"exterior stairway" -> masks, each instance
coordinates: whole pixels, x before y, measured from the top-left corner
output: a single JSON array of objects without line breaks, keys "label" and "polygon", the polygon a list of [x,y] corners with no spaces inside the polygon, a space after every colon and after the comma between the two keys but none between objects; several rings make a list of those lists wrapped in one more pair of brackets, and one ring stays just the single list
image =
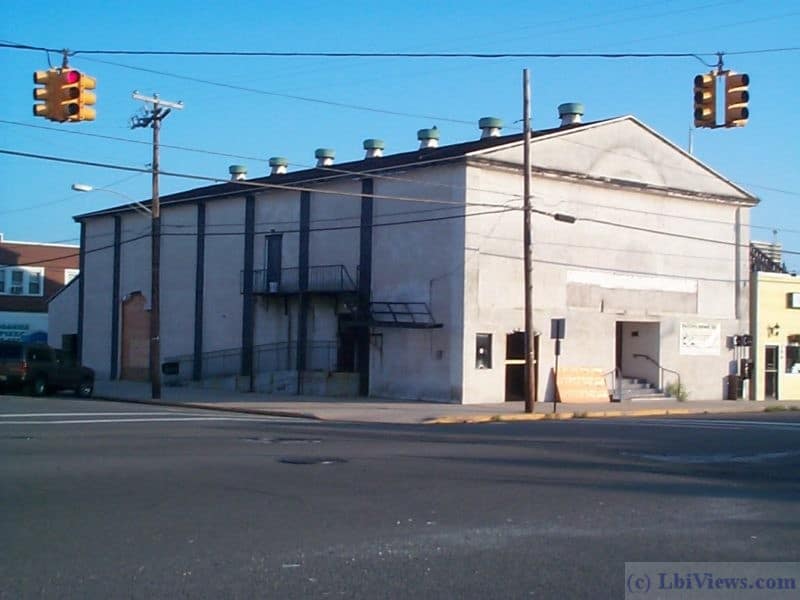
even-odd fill
[{"label": "exterior stairway", "polygon": [[669,396],[648,381],[644,379],[626,377],[622,377],[621,388],[622,396],[622,400],[649,400],[662,399]]}]

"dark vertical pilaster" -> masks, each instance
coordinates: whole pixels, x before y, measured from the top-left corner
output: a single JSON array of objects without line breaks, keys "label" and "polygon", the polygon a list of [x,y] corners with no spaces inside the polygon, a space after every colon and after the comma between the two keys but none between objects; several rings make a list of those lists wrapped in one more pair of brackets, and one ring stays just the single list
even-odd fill
[{"label": "dark vertical pilaster", "polygon": [[251,378],[250,382],[251,390],[253,385],[252,377],[253,373],[254,308],[253,284],[254,250],[255,220],[255,197],[247,194],[245,204],[244,260],[243,265],[244,277],[243,282],[242,341],[241,364],[240,374]]},{"label": "dark vertical pilaster", "polygon": [[79,265],[80,275],[78,297],[78,306],[77,357],[78,361],[82,361],[83,355],[84,333],[84,309],[86,273],[85,269],[86,243],[86,224],[82,221],[80,225],[80,238]]},{"label": "dark vertical pilaster", "polygon": [[204,294],[204,277],[205,235],[206,207],[205,202],[197,202],[196,250],[195,300],[194,325],[193,370],[192,376],[193,380],[198,381],[202,379],[203,326]]},{"label": "dark vertical pilaster", "polygon": [[114,216],[114,244],[112,297],[111,324],[111,345],[110,368],[110,379],[114,380],[118,378],[119,345],[120,316],[120,271],[121,249],[121,216]]},{"label": "dark vertical pilaster", "polygon": [[300,199],[300,218],[298,272],[300,290],[297,343],[298,394],[302,393],[302,372],[306,371],[307,361],[307,326],[309,307],[308,285],[309,275],[310,229],[310,191],[302,191]]},{"label": "dark vertical pilaster", "polygon": [[[360,235],[358,296],[358,322],[367,323],[370,318],[372,259],[373,242],[372,237],[373,215],[373,179],[362,179]],[[369,393],[369,382],[370,330],[368,325],[364,325],[359,328],[358,341],[359,395],[366,397]]]}]

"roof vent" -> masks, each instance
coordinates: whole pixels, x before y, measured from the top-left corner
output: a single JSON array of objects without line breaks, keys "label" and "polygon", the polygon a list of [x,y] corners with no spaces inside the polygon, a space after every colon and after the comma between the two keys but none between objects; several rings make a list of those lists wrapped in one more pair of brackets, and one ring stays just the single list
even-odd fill
[{"label": "roof vent", "polygon": [[271,157],[269,160],[269,165],[271,168],[271,175],[279,175],[287,173],[288,161],[285,157]]},{"label": "roof vent", "polygon": [[501,135],[501,131],[503,127],[503,122],[501,119],[493,117],[484,117],[479,120],[479,128],[482,130],[481,139],[492,137],[498,137]]},{"label": "roof vent", "polygon": [[335,150],[328,148],[319,148],[315,150],[315,156],[317,160],[317,167],[333,165],[335,157]]},{"label": "roof vent", "polygon": [[383,140],[377,139],[365,139],[363,142],[363,147],[366,151],[365,158],[369,158],[382,157],[385,144]]},{"label": "roof vent", "polygon": [[561,127],[581,124],[582,120],[581,119],[584,113],[584,105],[580,103],[565,103],[558,106],[559,117],[561,120]]},{"label": "roof vent", "polygon": [[243,165],[229,165],[229,172],[231,176],[231,181],[238,181],[245,180],[247,175],[247,167]]},{"label": "roof vent", "polygon": [[438,128],[435,126],[431,128],[418,130],[417,137],[420,142],[420,149],[429,148],[437,148],[439,145],[440,134]]}]

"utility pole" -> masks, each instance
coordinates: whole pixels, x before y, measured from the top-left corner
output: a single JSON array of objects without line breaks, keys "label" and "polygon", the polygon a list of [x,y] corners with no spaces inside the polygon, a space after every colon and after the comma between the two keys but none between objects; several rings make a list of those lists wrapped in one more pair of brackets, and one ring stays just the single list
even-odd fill
[{"label": "utility pole", "polygon": [[156,93],[151,97],[142,95],[134,91],[132,97],[136,100],[143,101],[152,105],[143,117],[132,117],[131,128],[152,127],[153,133],[151,224],[151,299],[149,365],[151,384],[151,398],[158,401],[161,397],[160,344],[160,236],[159,167],[159,144],[160,122],[174,109],[183,109],[182,102],[175,103],[161,100]]},{"label": "utility pole", "polygon": [[537,383],[535,379],[535,371],[533,313],[533,293],[532,268],[533,262],[531,220],[531,167],[530,150],[531,138],[530,115],[530,89],[529,72],[527,68],[523,70],[523,131],[524,193],[523,198],[524,230],[523,234],[524,246],[524,272],[525,362],[525,413],[533,413],[537,389]]}]

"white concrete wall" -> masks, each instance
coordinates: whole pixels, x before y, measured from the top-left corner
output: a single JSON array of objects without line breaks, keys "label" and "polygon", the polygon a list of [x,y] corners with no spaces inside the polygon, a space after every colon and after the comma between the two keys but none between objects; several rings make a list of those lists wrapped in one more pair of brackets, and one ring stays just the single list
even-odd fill
[{"label": "white concrete wall", "polygon": [[[94,369],[98,379],[107,379],[110,374],[110,356],[112,301],[114,222],[113,217],[100,217],[86,221],[86,240],[84,269],[82,273],[84,289],[84,313],[82,347],[82,363]],[[123,234],[133,234],[123,228]]]},{"label": "white concrete wall", "polygon": [[161,340],[161,353],[162,361],[169,357],[193,354],[194,348],[195,298],[197,228],[197,206],[193,204],[166,208],[162,213],[161,257],[160,276]]},{"label": "white concrete wall", "polygon": [[[462,299],[463,279],[463,190],[465,183],[463,166],[440,166],[398,174],[396,179],[375,178],[374,189],[376,196],[374,208],[372,295],[374,301],[428,302],[436,321],[443,323],[443,328],[431,330],[374,328],[371,356],[370,391],[372,395],[454,402],[462,401],[461,371],[463,307]],[[385,225],[393,222],[426,219],[430,221],[411,224]],[[421,200],[394,200],[380,196],[401,197]],[[431,220],[448,216],[458,217],[444,220]]]},{"label": "white concrete wall", "polygon": [[77,334],[78,324],[79,286],[79,280],[74,280],[71,284],[60,291],[48,304],[47,322],[48,344],[55,348],[62,348],[62,335]]},{"label": "white concrete wall", "polygon": [[204,352],[240,348],[242,341],[242,314],[241,273],[244,263],[244,241],[245,200],[242,196],[216,200],[206,204],[206,237],[205,242],[203,332]]}]

